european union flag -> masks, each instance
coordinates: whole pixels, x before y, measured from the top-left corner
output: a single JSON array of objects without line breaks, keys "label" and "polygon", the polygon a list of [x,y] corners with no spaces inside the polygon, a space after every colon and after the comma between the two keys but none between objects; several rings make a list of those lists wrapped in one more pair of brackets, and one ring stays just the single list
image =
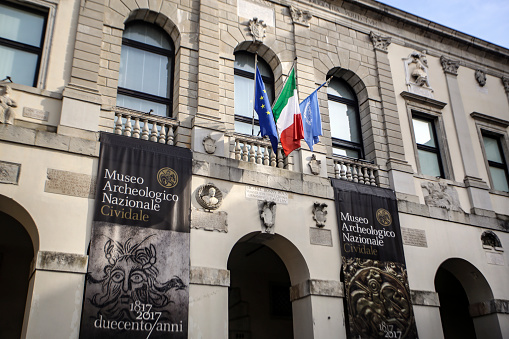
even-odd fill
[{"label": "european union flag", "polygon": [[299,105],[301,111],[304,133],[304,139],[308,145],[311,151],[313,151],[313,145],[319,142],[318,136],[322,135],[321,119],[317,97],[317,91],[324,85],[322,85],[303,101]]},{"label": "european union flag", "polygon": [[258,115],[260,130],[262,136],[268,136],[270,140],[272,147],[273,151],[276,152],[278,145],[278,136],[276,127],[273,116],[268,94],[265,89],[264,83],[263,83],[261,75],[257,66],[256,67],[255,83],[255,87],[254,110]]}]

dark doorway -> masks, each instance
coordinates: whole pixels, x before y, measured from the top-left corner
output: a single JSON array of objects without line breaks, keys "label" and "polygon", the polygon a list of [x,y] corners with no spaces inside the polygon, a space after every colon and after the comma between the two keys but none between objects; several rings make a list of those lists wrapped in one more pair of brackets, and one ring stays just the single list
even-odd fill
[{"label": "dark doorway", "polygon": [[18,221],[7,214],[0,212],[0,223],[1,227],[0,246],[0,290],[3,294],[0,298],[0,337],[3,339],[20,339],[22,328],[29,282],[30,265],[34,255],[33,245],[30,237],[26,230]]},{"label": "dark doorway", "polygon": [[435,289],[439,296],[440,306],[440,312],[444,337],[446,339],[476,339],[475,329],[474,324],[469,312],[469,301],[466,292],[458,279],[449,271],[441,267],[437,272],[435,279]]},{"label": "dark doorway", "polygon": [[291,284],[288,272],[283,262],[277,254],[267,246],[258,243],[240,242],[235,245],[230,254],[227,267],[230,271],[229,306],[229,339],[289,339],[293,338],[292,306],[289,292]]}]

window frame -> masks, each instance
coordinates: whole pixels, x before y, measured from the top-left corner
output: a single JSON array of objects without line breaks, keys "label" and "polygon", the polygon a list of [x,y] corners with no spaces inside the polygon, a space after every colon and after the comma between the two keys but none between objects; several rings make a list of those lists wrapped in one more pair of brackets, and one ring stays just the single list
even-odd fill
[{"label": "window frame", "polygon": [[[414,148],[416,153],[416,160],[418,163],[419,173],[428,176],[432,175],[422,173],[421,160],[419,156],[419,150],[420,150],[436,154],[437,158],[437,164],[439,169],[440,175],[439,177],[445,179],[445,172],[443,164],[443,160],[441,152],[441,143],[438,137],[437,128],[437,121],[436,117],[433,117],[418,111],[412,111],[412,115],[411,120]],[[414,119],[428,122],[431,126],[433,137],[435,141],[436,145],[435,147],[422,144],[418,143],[415,136],[415,132],[413,124]]]},{"label": "window frame", "polygon": [[[266,88],[268,82],[272,87],[273,98],[270,98],[271,105],[273,105],[275,100],[275,88],[274,73],[271,67],[266,61],[258,57],[258,61],[263,60],[263,61],[271,71],[272,77],[260,74],[264,83]],[[259,126],[259,119],[254,114],[254,118],[250,118],[246,116],[239,115],[234,113],[234,126],[236,121],[237,122],[249,124],[253,124],[255,126]],[[250,80],[255,81],[255,74],[235,67],[235,59],[234,61],[234,76],[236,75]],[[256,54],[241,50],[235,53],[234,58],[238,54],[245,54],[250,55],[254,57]],[[244,135],[248,135],[254,137],[262,137],[260,136],[251,134],[247,134],[236,131],[234,132]],[[234,83],[234,92],[236,89]],[[234,111],[235,113],[235,106]],[[253,109],[254,112],[254,106]]]},{"label": "window frame", "polygon": [[[360,113],[360,109],[358,99],[356,94],[354,90],[345,80],[340,77],[334,77],[349,89],[355,98],[354,100],[336,96],[327,92],[327,102],[332,101],[354,107],[356,112],[357,132],[360,137],[360,142],[354,142],[338,138],[332,136],[333,132],[331,131],[332,154],[337,156],[346,157],[354,159],[365,159],[365,156],[363,144],[363,137],[361,125]],[[345,149],[353,150],[358,152],[359,156],[358,158],[334,154],[334,147]],[[331,114],[331,110],[329,104],[327,103],[329,118],[330,120],[332,118]]]},{"label": "window frame", "polygon": [[[168,89],[168,97],[163,97],[152,94],[131,89],[119,86],[117,88],[117,95],[124,95],[130,97],[162,104],[167,106],[167,112],[164,118],[173,118],[173,96],[175,77],[175,64],[176,54],[175,43],[169,34],[159,26],[152,23],[139,20],[135,20],[126,24],[126,28],[130,25],[140,23],[152,26],[156,28],[166,35],[171,45],[171,49],[166,49],[151,45],[127,38],[123,36],[121,46],[127,46],[159,55],[166,56],[171,59],[169,63],[171,68],[168,72],[171,76],[171,80]],[[119,78],[120,76],[120,69],[119,71]]]},{"label": "window frame", "polygon": [[46,83],[50,48],[52,44],[52,40],[56,13],[57,3],[52,1],[38,0],[26,0],[21,3],[10,1],[3,2],[4,5],[16,8],[20,10],[32,13],[41,14],[44,18],[44,23],[43,30],[41,33],[41,45],[38,49],[33,46],[2,38],[0,44],[9,47],[19,50],[21,48],[37,49],[38,62],[36,66],[34,80],[32,85],[27,85],[16,83],[16,80],[13,76],[13,85],[18,86],[36,88],[44,88]]},{"label": "window frame", "polygon": [[505,163],[505,173],[509,185],[509,138],[507,130],[509,126],[509,121],[493,117],[477,112],[472,112],[471,115],[475,122],[478,134],[480,146],[482,151],[483,159],[485,164],[486,174],[488,178],[491,192],[504,195],[509,196],[509,192],[497,190],[493,188],[494,186],[490,170],[490,166],[486,152],[483,137],[485,135],[489,137],[497,139],[500,151],[501,151],[502,159]]}]

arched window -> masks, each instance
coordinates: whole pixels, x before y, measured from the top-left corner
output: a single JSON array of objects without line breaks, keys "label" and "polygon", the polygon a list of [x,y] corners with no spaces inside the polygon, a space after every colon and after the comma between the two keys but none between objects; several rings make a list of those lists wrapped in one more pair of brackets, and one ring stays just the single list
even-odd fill
[{"label": "arched window", "polygon": [[362,137],[361,133],[357,99],[352,89],[344,80],[333,77],[328,86],[328,103],[333,152],[333,154],[357,158],[364,158],[362,143]]},{"label": "arched window", "polygon": [[117,106],[148,112],[152,110],[152,114],[163,116],[171,116],[173,83],[174,49],[173,42],[163,30],[156,26],[142,22],[137,21],[128,24],[123,34],[117,98]]},{"label": "arched window", "polygon": [[[254,82],[255,72],[255,55],[247,52],[238,52],[235,54],[234,75],[235,97],[235,132],[257,136],[259,133],[259,125],[257,116],[253,109]],[[269,65],[261,58],[257,58],[257,64],[271,103],[274,101],[274,80],[272,71]],[[254,122],[253,120],[254,113]]]}]

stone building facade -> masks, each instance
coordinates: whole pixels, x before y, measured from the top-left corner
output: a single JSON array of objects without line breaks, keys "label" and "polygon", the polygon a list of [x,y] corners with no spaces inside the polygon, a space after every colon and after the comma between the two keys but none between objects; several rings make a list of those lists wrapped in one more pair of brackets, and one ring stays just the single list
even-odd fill
[{"label": "stone building facade", "polygon": [[[0,284],[5,291],[1,306],[0,332],[11,338],[78,338],[91,229],[101,132],[113,133],[193,150],[188,338],[346,338],[346,317],[341,270],[340,240],[330,177],[396,191],[415,320],[420,338],[447,338],[453,331],[465,338],[509,338],[509,183],[509,50],[371,0],[269,0],[97,0],[75,1],[45,0],[7,1],[0,4],[0,64],[1,91],[0,120],[0,218],[4,232],[0,245]],[[312,152],[306,144],[286,158],[281,152],[270,152],[270,143],[253,132],[250,105],[255,54],[274,100],[294,65],[301,101],[330,78],[330,84],[318,91],[323,133]],[[33,42],[8,32],[24,32],[27,26],[40,33],[40,40]],[[203,198],[213,188],[217,202]]]}]

